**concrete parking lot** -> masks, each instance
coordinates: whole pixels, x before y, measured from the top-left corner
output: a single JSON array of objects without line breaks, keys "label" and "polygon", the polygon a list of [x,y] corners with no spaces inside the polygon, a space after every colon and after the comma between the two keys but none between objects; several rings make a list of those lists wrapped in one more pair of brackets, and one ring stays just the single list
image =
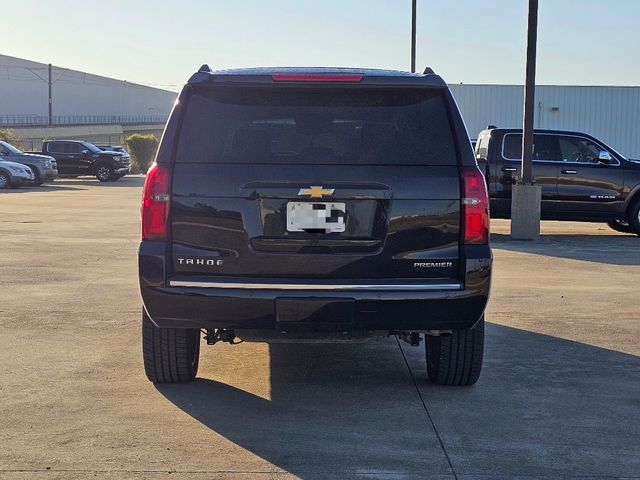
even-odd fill
[{"label": "concrete parking lot", "polygon": [[142,372],[136,261],[141,177],[128,177],[116,183],[100,184],[93,179],[56,181],[52,186],[0,192],[0,479],[160,478],[189,479],[317,478],[432,479],[640,479],[640,316],[638,312],[638,286],[640,282],[640,238],[611,231],[605,225],[545,222],[541,241],[533,243],[510,241],[507,221],[493,222],[495,276],[489,309],[485,366],[478,385],[470,388],[439,388],[427,382],[422,350],[389,338],[361,345],[276,345],[254,344],[203,346],[199,379],[190,385],[153,387]]}]

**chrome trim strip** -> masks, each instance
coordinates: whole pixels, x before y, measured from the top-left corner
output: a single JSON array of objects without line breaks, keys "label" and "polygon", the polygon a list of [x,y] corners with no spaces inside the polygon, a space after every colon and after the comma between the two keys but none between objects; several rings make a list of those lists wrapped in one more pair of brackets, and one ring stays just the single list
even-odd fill
[{"label": "chrome trim strip", "polygon": [[214,282],[192,281],[170,281],[169,286],[175,287],[226,289],[274,290],[304,290],[327,291],[424,291],[451,290],[461,290],[463,286],[459,283],[427,284],[319,284],[285,284],[279,283],[275,284],[261,283],[234,283]]}]

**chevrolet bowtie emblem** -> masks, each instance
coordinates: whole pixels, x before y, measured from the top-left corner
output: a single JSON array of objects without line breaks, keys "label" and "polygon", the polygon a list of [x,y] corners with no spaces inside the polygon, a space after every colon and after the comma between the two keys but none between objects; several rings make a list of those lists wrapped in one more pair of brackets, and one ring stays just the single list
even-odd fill
[{"label": "chevrolet bowtie emblem", "polygon": [[326,196],[330,196],[334,193],[335,189],[331,188],[326,189],[321,186],[312,186],[308,188],[301,188],[298,193],[298,196],[308,196],[311,198],[322,198]]}]

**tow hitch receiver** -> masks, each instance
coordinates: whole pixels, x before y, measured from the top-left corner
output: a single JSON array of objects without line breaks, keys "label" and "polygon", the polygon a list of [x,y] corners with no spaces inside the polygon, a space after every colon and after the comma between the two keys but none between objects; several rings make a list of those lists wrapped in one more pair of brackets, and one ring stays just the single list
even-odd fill
[{"label": "tow hitch receiver", "polygon": [[233,345],[241,342],[235,342],[236,336],[234,330],[224,329],[216,329],[212,330],[206,329],[208,330],[203,330],[204,335],[207,345],[213,345],[221,341],[226,342]]},{"label": "tow hitch receiver", "polygon": [[396,332],[397,337],[401,340],[407,343],[412,346],[419,346],[422,339],[419,333],[415,332]]}]

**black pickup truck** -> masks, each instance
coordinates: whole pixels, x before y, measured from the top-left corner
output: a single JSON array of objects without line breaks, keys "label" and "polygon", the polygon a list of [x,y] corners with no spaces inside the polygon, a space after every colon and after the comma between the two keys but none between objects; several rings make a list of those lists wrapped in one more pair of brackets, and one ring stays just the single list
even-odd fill
[{"label": "black pickup truck", "polygon": [[204,65],[181,91],[163,135],[156,162],[148,172],[142,198],[142,239],[139,249],[139,279],[143,301],[142,326],[144,366],[149,380],[159,383],[185,382],[195,378],[202,330],[209,345],[221,341],[345,341],[377,335],[394,335],[416,346],[424,339],[428,375],[436,384],[469,385],[477,381],[482,363],[484,314],[489,292],[492,259],[489,244],[488,200],[484,179],[477,166],[465,126],[446,83],[429,69],[423,74],[376,70],[330,69],[257,69],[212,71]]},{"label": "black pickup truck", "polygon": [[[549,130],[534,130],[533,173],[535,183],[542,186],[541,215],[543,219],[556,220],[606,222],[610,227],[618,231],[640,234],[640,161],[628,159],[603,142],[589,135],[577,132]],[[510,218],[512,186],[520,176],[522,130],[498,128],[490,126],[479,134],[475,150],[476,159],[487,180],[492,218]]]},{"label": "black pickup truck", "polygon": [[101,182],[107,182],[117,180],[130,172],[131,164],[129,157],[124,155],[120,152],[110,151],[104,151],[89,142],[76,140],[56,140],[54,141],[44,141],[41,152],[28,152],[32,153],[39,153],[53,157],[57,161],[58,174],[62,177],[73,177],[89,175],[94,176]]}]

